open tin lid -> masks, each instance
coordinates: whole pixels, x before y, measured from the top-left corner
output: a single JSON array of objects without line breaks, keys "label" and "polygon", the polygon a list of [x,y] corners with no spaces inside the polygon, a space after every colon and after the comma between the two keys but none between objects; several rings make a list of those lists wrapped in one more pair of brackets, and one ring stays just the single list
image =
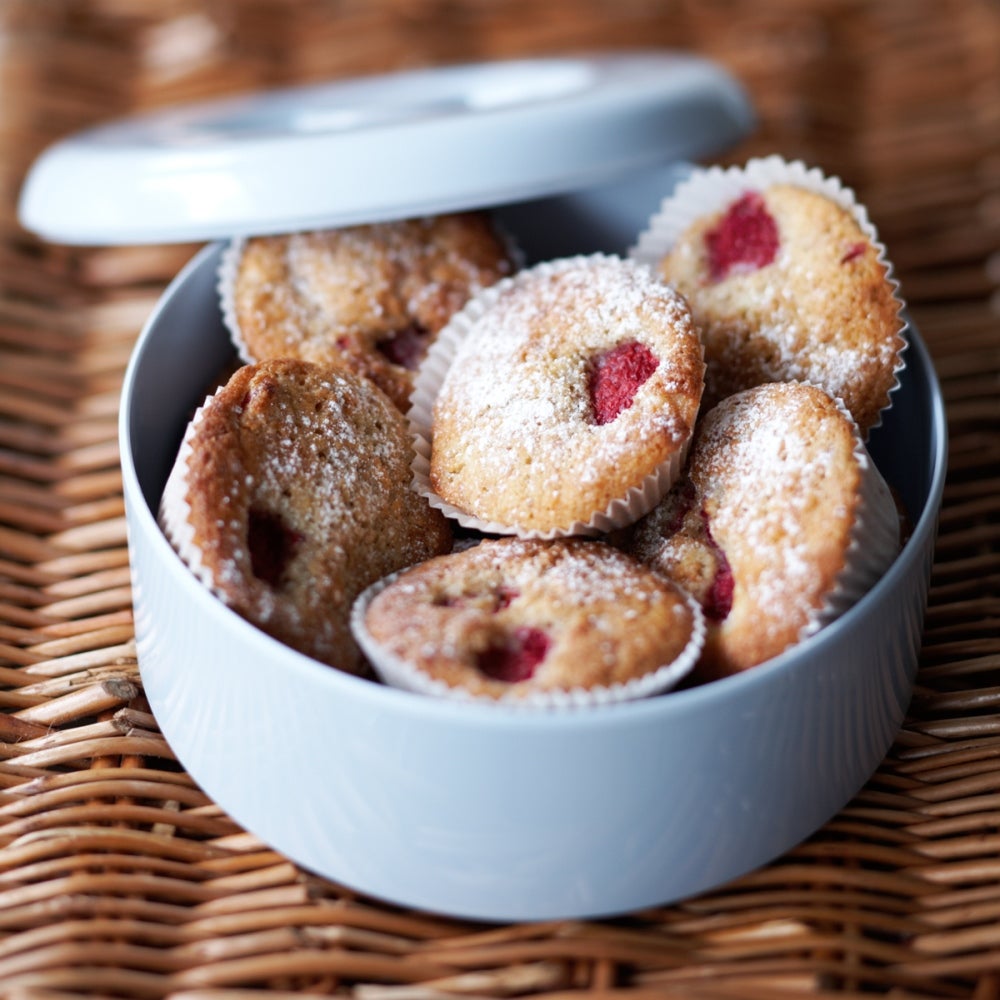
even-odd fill
[{"label": "open tin lid", "polygon": [[740,86],[713,62],[673,51],[623,54],[516,60],[434,68],[338,81],[177,108],[104,125],[60,141],[43,153],[30,171],[21,194],[19,214],[25,228],[52,242],[93,245],[184,242],[332,227],[496,205],[584,189],[657,164],[700,157],[731,145],[749,129],[753,115]]}]

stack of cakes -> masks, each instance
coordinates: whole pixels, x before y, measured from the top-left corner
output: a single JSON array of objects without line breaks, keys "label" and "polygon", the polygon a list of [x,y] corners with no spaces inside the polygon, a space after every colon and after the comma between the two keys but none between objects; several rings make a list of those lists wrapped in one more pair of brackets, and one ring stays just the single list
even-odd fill
[{"label": "stack of cakes", "polygon": [[[163,503],[163,521],[177,549],[220,597],[253,622],[320,660],[357,672],[371,667],[384,682],[426,694],[529,706],[587,706],[643,696],[753,668],[806,639],[857,601],[887,569],[900,544],[896,504],[864,446],[891,401],[905,344],[901,305],[884,249],[851,192],[817,172],[772,158],[739,169],[699,171],[664,203],[628,259],[600,254],[547,261],[520,270],[507,242],[479,215],[253,241],[234,250],[221,279],[225,312],[246,369],[204,405],[185,441]],[[219,542],[199,521],[232,524]]]}]

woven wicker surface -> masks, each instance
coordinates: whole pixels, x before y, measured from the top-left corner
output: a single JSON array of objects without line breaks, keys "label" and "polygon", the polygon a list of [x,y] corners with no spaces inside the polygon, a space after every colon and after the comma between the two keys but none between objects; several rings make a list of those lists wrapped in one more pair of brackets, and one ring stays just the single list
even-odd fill
[{"label": "woven wicker surface", "polygon": [[[985,0],[687,2],[528,0],[245,0],[6,0],[0,11],[0,772],[0,996],[14,998],[92,996],[200,999],[354,992],[367,1000],[471,996],[774,997],[789,994],[1000,997],[1000,284],[1000,7]],[[134,338],[158,293],[193,248],[76,250],[39,246],[16,228],[13,205],[24,168],[48,141],[93,121],[136,108],[263,85],[458,59],[635,45],[683,46],[712,55],[745,80],[760,114],[760,128],[732,159],[764,151],[804,157],[855,186],[879,226],[942,381],[950,424],[950,463],[916,693],[898,740],[873,778],[841,814],[790,854],[737,882],[697,899],[611,921],[488,926],[428,917],[379,904],[305,873],[243,831],[203,794],[174,759],[146,705],[135,657],[116,430],[119,384]]]}]

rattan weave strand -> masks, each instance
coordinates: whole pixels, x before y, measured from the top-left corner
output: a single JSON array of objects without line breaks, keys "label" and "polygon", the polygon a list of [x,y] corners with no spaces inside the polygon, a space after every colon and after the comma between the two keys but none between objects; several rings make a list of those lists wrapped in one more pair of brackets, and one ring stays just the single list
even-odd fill
[{"label": "rattan weave strand", "polygon": [[[364,1000],[420,1000],[444,997],[772,998],[785,995],[1000,998],[1000,7],[988,0],[758,0],[571,2],[567,0],[377,0],[8,0],[0,9],[0,731],[0,997],[23,1000],[95,996],[211,1000],[351,993]],[[917,686],[904,728],[875,776],[846,808],[808,841],[767,867],[701,898],[608,921],[485,926],[407,913],[306,874],[246,833],[201,792],[173,757],[146,705],[135,657],[116,430],[119,385],[132,344],[158,293],[194,248],[67,249],[41,246],[16,228],[14,203],[22,172],[46,142],[98,119],[153,105],[258,86],[419,64],[587,47],[685,46],[719,59],[745,81],[760,115],[759,129],[731,158],[767,151],[805,158],[855,186],[879,226],[942,381],[950,426],[950,460]]]}]

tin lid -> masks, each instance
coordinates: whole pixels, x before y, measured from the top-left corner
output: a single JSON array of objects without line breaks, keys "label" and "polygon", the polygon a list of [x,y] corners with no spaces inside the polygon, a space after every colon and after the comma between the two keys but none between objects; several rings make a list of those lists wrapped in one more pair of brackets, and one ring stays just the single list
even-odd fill
[{"label": "tin lid", "polygon": [[182,242],[330,227],[501,204],[587,188],[654,164],[701,157],[731,145],[749,129],[753,116],[741,87],[717,65],[697,57],[671,51],[528,59],[423,69],[293,88],[162,111],[101,126],[60,141],[43,153],[28,174],[18,207],[23,226],[49,241],[89,245]]}]

